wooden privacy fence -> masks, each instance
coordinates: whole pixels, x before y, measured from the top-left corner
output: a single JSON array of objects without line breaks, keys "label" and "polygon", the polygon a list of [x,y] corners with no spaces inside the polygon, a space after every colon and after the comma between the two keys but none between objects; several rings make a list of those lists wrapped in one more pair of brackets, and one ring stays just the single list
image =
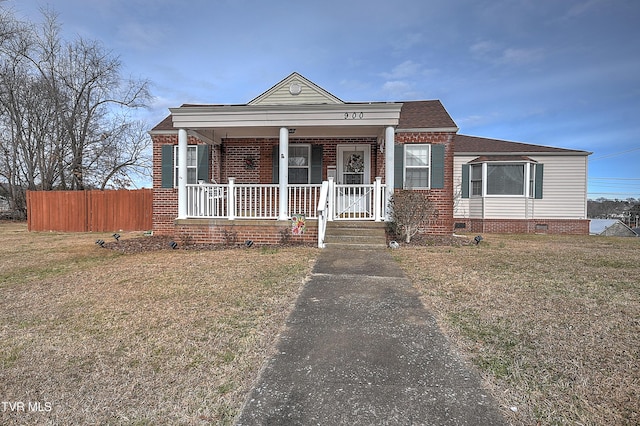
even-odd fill
[{"label": "wooden privacy fence", "polygon": [[153,193],[151,189],[139,190],[110,190],[102,191],[98,190],[82,191],[27,191],[27,219],[29,231],[97,232],[126,231],[140,231],[152,229],[152,203]]}]

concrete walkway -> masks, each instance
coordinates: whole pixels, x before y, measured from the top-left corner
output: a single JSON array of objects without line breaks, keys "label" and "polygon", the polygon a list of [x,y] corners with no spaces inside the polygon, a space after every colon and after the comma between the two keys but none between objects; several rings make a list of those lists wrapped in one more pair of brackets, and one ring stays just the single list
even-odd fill
[{"label": "concrete walkway", "polygon": [[368,250],[352,250],[334,248],[323,250],[313,270],[312,277],[305,285],[281,335],[276,354],[266,364],[237,421],[239,425],[506,425],[494,401],[482,387],[479,378],[453,353],[431,314],[422,305],[419,296],[386,249]]}]

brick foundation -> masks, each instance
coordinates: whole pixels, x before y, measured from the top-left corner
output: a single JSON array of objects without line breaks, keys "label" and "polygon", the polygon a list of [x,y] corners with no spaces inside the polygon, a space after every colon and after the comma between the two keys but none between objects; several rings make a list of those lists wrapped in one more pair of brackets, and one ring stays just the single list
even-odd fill
[{"label": "brick foundation", "polygon": [[[480,219],[454,218],[454,231],[458,233],[493,233],[524,234],[528,233],[535,234],[555,234],[578,235],[589,235],[589,219],[530,219],[526,220],[508,219]],[[460,226],[464,223],[464,227]]]},{"label": "brick foundation", "polygon": [[186,219],[184,220],[175,220],[171,232],[167,234],[181,241],[196,244],[244,244],[248,239],[257,245],[270,245],[284,243],[300,243],[317,244],[317,220],[306,220],[306,232],[302,235],[291,235],[291,221],[263,220],[240,220],[230,221],[222,219]]}]

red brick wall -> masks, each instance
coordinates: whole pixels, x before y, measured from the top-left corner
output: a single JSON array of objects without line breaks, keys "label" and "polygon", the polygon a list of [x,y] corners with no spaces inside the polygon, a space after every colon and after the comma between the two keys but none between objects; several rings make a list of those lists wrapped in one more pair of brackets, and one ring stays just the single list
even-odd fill
[{"label": "red brick wall", "polygon": [[[279,146],[278,138],[271,139],[257,138],[255,139],[223,139],[221,183],[227,183],[230,177],[236,178],[236,183],[273,183],[272,156],[273,146]],[[336,167],[336,148],[338,144],[371,144],[371,159],[372,163],[370,180],[374,181],[376,176],[383,176],[378,173],[380,163],[384,164],[384,155],[379,153],[376,138],[289,138],[289,145],[298,143],[323,146],[322,176],[325,181],[327,177],[327,167]],[[255,158],[257,162],[255,169],[247,169],[244,164],[244,160],[249,157]]]},{"label": "red brick wall", "polygon": [[571,219],[466,219],[455,219],[455,223],[464,223],[466,227],[455,230],[460,233],[503,233],[522,234],[527,233],[550,234],[589,235],[589,220]]},{"label": "red brick wall", "polygon": [[[153,232],[160,235],[174,235],[174,221],[177,215],[177,189],[173,188],[162,188],[162,146],[168,144],[173,145],[177,145],[178,141],[177,133],[172,135],[152,135],[153,147]],[[188,137],[188,145],[203,143],[193,137]],[[212,155],[210,150],[210,156]]]},{"label": "red brick wall", "polygon": [[[176,145],[178,141],[177,133],[173,135],[153,135],[153,231],[158,235],[170,235],[178,239],[201,243],[225,243],[231,234],[236,233],[236,239],[240,244],[249,238],[257,244],[275,244],[281,242],[283,232],[290,228],[290,222],[236,220],[235,222],[216,220],[193,220],[176,222],[177,210],[177,188],[161,188],[162,160],[162,146],[166,144]],[[278,138],[256,138],[252,139],[224,139],[222,149],[218,146],[210,147],[210,160],[212,164],[210,179],[219,183],[228,183],[228,177],[235,177],[237,183],[272,183],[272,148],[279,145]],[[336,166],[336,146],[340,144],[357,143],[367,143],[371,145],[372,161],[372,182],[379,164],[384,162],[384,156],[378,152],[376,138],[290,138],[289,144],[304,143],[314,145],[323,145],[323,181],[326,177],[328,166]],[[311,243],[317,241],[317,221],[309,221],[305,236],[291,236],[291,241]],[[248,168],[244,162],[248,158],[256,159],[254,168]],[[203,143],[189,136],[188,144]]]},{"label": "red brick wall", "polygon": [[196,244],[244,244],[248,239],[257,245],[271,245],[285,242],[313,244],[317,244],[317,220],[307,220],[305,233],[301,235],[291,235],[291,222],[287,221],[263,220],[238,220],[234,221],[201,219],[193,219],[191,220],[179,220],[176,224],[173,236],[183,242],[188,242]]},{"label": "red brick wall", "polygon": [[434,189],[422,191],[426,193],[430,201],[435,204],[438,215],[423,226],[421,232],[429,234],[438,234],[451,235],[453,228],[453,167],[454,137],[455,133],[449,132],[435,132],[431,133],[421,132],[409,132],[405,133],[397,133],[394,141],[398,144],[441,144],[445,145],[445,163],[444,187],[441,189]]}]

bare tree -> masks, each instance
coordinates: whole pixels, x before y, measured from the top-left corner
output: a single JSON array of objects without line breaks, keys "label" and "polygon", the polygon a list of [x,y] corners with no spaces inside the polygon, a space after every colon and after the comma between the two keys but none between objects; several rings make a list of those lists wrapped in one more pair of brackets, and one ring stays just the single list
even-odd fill
[{"label": "bare tree", "polygon": [[5,191],[15,200],[21,200],[17,193],[26,189],[84,189],[88,187],[123,187],[135,184],[138,176],[150,174],[150,139],[144,130],[147,125],[133,119],[130,111],[143,107],[150,99],[147,80],[123,78],[120,59],[96,41],[79,38],[68,42],[62,39],[56,13],[47,10],[43,11],[44,22],[39,26],[18,21],[0,5],[0,151],[4,156],[0,164],[0,184],[14,189]]},{"label": "bare tree", "polygon": [[[85,176],[89,167],[99,162],[101,156],[118,153],[118,149],[113,149],[114,142],[122,145],[123,139],[115,140],[104,136],[120,133],[121,122],[112,118],[124,109],[143,108],[150,98],[148,82],[123,78],[120,73],[122,65],[119,59],[104,49],[99,42],[80,39],[65,44],[60,41],[59,30],[55,14],[45,13],[45,23],[37,44],[39,56],[32,59],[32,63],[47,83],[51,99],[55,102],[61,126],[68,143],[69,162],[68,167],[69,178],[63,181],[64,185],[69,184],[70,189],[84,189],[86,182]],[[112,163],[119,169],[126,167],[119,161],[102,161],[102,165]],[[116,175],[113,170],[106,173]]]}]

